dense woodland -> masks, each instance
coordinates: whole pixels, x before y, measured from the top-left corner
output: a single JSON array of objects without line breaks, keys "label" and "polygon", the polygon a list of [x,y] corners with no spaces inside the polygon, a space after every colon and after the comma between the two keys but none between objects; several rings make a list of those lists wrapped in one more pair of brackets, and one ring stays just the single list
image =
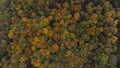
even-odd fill
[{"label": "dense woodland", "polygon": [[119,0],[0,0],[0,68],[120,68],[120,4]]}]

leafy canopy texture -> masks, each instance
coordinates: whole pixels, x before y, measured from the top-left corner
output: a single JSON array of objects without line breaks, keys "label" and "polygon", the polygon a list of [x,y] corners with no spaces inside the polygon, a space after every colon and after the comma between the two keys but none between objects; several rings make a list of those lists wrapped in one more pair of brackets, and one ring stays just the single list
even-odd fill
[{"label": "leafy canopy texture", "polygon": [[120,13],[119,8],[115,7],[111,1],[107,0],[91,0],[93,1],[87,0],[7,0],[9,1],[4,0],[0,0],[0,5],[2,5],[0,9],[0,68],[116,68],[117,66],[117,61],[118,61],[116,53],[118,51],[117,47],[118,36],[117,38],[118,33],[117,24],[119,23],[120,19]]}]

